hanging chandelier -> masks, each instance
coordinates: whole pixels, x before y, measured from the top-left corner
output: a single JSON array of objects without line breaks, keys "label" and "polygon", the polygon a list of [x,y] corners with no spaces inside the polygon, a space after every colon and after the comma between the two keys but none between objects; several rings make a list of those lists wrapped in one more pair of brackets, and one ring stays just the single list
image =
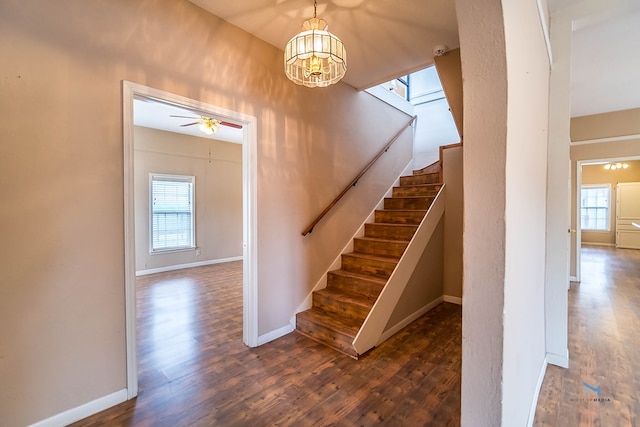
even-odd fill
[{"label": "hanging chandelier", "polygon": [[329,32],[327,22],[317,17],[317,1],[314,1],[314,13],[313,18],[303,21],[301,32],[292,37],[285,47],[284,60],[285,73],[290,80],[299,85],[310,87],[325,87],[338,82],[345,75],[347,66],[346,61],[346,51],[343,44],[339,38]]}]

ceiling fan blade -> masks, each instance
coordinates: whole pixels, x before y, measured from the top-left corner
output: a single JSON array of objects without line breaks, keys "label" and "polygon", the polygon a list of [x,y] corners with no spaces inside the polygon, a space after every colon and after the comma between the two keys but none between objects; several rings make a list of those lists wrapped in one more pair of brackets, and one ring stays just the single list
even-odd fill
[{"label": "ceiling fan blade", "polygon": [[183,118],[195,119],[199,119],[200,117],[189,116],[175,115],[170,115],[170,117]]},{"label": "ceiling fan blade", "polygon": [[179,125],[182,127],[190,126],[195,125],[200,123],[198,122],[193,122],[191,123]]},{"label": "ceiling fan blade", "polygon": [[243,126],[238,124],[222,121],[220,121],[220,124],[226,126],[238,129],[242,129],[243,127]]}]

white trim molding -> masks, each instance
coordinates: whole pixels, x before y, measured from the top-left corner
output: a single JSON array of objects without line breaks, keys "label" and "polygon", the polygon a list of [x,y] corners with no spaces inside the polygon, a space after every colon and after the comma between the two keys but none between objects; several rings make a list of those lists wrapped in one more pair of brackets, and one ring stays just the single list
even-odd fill
[{"label": "white trim molding", "polygon": [[640,139],[640,134],[631,134],[629,135],[625,135],[593,139],[583,140],[571,141],[571,145],[580,145],[600,143],[606,143],[624,141],[629,140]]},{"label": "white trim molding", "polygon": [[407,317],[392,327],[385,331],[384,331],[379,340],[378,343],[379,344],[385,341],[410,324],[414,321],[443,302],[444,298],[441,296],[424,306],[420,309]]},{"label": "white trim molding", "polygon": [[88,417],[123,402],[127,400],[128,394],[127,390],[123,389],[74,408],[68,410],[33,424],[29,427],[54,427],[65,426]]},{"label": "white trim molding", "polygon": [[527,427],[532,427],[534,422],[536,409],[540,391],[542,386],[548,364],[546,356],[541,367],[533,399],[532,400],[532,404],[531,406],[527,424]]},{"label": "white trim molding", "polygon": [[277,339],[290,333],[294,331],[294,327],[290,324],[278,329],[259,336],[257,340],[257,345],[259,346],[267,343]]},{"label": "white trim molding", "polygon": [[462,298],[453,296],[445,295],[443,297],[444,302],[453,303],[453,304],[462,305]]},{"label": "white trim molding", "polygon": [[547,363],[567,369],[569,368],[569,353],[567,348],[565,355],[560,355],[551,353],[547,353],[546,355],[546,359]]}]

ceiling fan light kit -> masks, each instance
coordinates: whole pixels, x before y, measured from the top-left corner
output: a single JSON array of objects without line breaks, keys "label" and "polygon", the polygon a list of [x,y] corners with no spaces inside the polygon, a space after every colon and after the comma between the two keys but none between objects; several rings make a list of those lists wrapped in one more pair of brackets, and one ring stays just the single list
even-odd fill
[{"label": "ceiling fan light kit", "polygon": [[604,168],[608,170],[627,169],[629,168],[629,165],[626,163],[622,163],[619,162],[615,163],[610,163],[605,165]]},{"label": "ceiling fan light kit", "polygon": [[221,122],[217,120],[212,118],[201,116],[201,122],[198,127],[200,131],[207,135],[212,135],[218,131],[220,123]]},{"label": "ceiling fan light kit", "polygon": [[194,119],[196,121],[180,125],[180,127],[186,127],[196,125],[198,125],[198,129],[203,133],[210,136],[217,132],[221,125],[237,129],[241,129],[244,127],[239,124],[223,121],[217,119],[202,115],[198,117],[187,116],[177,115],[170,115],[170,117],[181,118]]},{"label": "ceiling fan light kit", "polygon": [[303,22],[301,32],[292,37],[285,47],[284,56],[285,75],[296,84],[308,87],[325,87],[338,82],[345,75],[347,67],[346,56],[346,51],[343,44],[339,38],[328,31],[327,22],[316,17],[317,2],[314,2],[314,17]]}]

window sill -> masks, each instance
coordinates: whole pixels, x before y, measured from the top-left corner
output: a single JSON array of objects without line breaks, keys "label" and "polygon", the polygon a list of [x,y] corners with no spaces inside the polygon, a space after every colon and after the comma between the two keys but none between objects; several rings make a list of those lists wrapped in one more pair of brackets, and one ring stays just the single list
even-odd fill
[{"label": "window sill", "polygon": [[194,247],[179,248],[171,249],[167,249],[152,251],[149,252],[150,255],[157,255],[170,254],[184,252],[194,251],[198,248]]}]

